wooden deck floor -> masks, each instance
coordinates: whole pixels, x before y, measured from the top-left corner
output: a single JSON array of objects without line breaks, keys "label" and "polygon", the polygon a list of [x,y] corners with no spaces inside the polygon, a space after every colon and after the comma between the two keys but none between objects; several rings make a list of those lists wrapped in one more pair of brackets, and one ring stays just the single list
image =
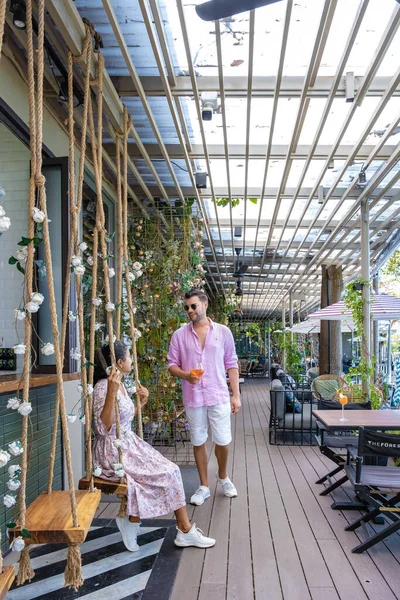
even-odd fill
[{"label": "wooden deck floor", "polygon": [[[319,497],[322,487],[313,482],[332,468],[333,463],[320,454],[318,448],[274,446],[268,444],[268,387],[265,380],[246,381],[242,388],[242,411],[234,420],[234,434],[229,469],[239,493],[238,498],[230,500],[224,497],[215,485],[216,460],[211,452],[209,463],[211,498],[201,507],[189,507],[192,520],[207,533],[218,539],[215,548],[205,551],[188,548],[183,552],[172,596],[172,600],[319,600],[362,600],[386,600],[400,598],[400,535],[394,534],[385,542],[360,555],[351,554],[351,550],[363,536],[362,530],[358,533],[344,532],[345,525],[358,517],[355,511],[338,512],[331,509],[332,496]],[[118,508],[115,503],[102,503],[97,516],[112,517]],[[351,488],[344,486],[334,493],[335,500],[347,499]]]}]

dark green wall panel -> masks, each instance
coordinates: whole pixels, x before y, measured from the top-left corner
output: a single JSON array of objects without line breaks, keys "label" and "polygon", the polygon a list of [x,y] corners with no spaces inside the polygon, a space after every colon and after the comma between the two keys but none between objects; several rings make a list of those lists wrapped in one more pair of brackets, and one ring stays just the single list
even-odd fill
[{"label": "dark green wall panel", "polygon": [[[32,404],[31,422],[29,426],[29,435],[31,443],[29,455],[29,466],[26,495],[28,505],[43,491],[47,488],[48,469],[56,391],[56,386],[45,386],[47,387],[31,389],[30,400]],[[8,398],[14,396],[16,393],[0,394],[0,448],[7,450],[7,444],[20,439],[21,433],[21,416],[15,411],[6,409]],[[2,535],[2,551],[5,552],[8,548],[6,537],[5,523],[16,518],[18,514],[17,506],[7,510],[2,501],[3,496],[9,492],[7,487],[8,475],[8,467],[12,464],[20,464],[20,457],[15,457],[4,467],[0,469],[0,524]],[[53,489],[57,490],[62,489],[63,472],[61,436],[59,425],[58,433]]]}]

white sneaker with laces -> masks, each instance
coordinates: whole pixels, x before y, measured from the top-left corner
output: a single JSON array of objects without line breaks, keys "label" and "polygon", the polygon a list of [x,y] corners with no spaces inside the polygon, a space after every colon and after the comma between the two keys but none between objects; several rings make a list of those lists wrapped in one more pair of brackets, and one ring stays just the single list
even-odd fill
[{"label": "white sneaker with laces", "polygon": [[215,539],[211,538],[205,536],[203,532],[193,524],[191,529],[186,533],[183,532],[177,528],[177,532],[178,532],[174,541],[175,545],[179,547],[185,547],[194,546],[200,548],[207,548],[211,547],[215,545]]},{"label": "white sneaker with laces", "polygon": [[208,487],[204,486],[200,486],[191,497],[190,502],[191,504],[199,506],[203,504],[206,499],[210,497],[210,490]]},{"label": "white sneaker with laces", "polygon": [[217,471],[216,476],[218,482],[221,486],[223,490],[224,495],[231,498],[236,497],[237,497],[238,494],[236,489],[234,485],[228,477],[222,481],[219,477]]},{"label": "white sneaker with laces", "polygon": [[123,517],[116,517],[116,522],[119,530],[120,530],[125,547],[131,552],[135,552],[139,550],[139,546],[137,543],[137,537],[140,526],[140,523],[133,523],[129,521],[129,516]]}]

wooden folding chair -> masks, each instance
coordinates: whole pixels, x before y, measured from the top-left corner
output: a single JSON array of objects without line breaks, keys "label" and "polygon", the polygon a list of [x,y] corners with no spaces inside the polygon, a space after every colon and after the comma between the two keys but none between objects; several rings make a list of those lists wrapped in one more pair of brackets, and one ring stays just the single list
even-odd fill
[{"label": "wooden folding chair", "polygon": [[[346,475],[353,486],[358,497],[367,504],[374,508],[345,528],[346,531],[354,531],[362,524],[368,539],[351,550],[354,553],[361,553],[386,538],[400,529],[400,468],[388,466],[376,466],[364,465],[364,458],[368,456],[377,457],[400,457],[400,435],[377,432],[360,427],[359,433],[358,450],[349,448],[345,468]],[[380,513],[392,522],[375,535],[370,536],[365,524],[376,518]]]}]

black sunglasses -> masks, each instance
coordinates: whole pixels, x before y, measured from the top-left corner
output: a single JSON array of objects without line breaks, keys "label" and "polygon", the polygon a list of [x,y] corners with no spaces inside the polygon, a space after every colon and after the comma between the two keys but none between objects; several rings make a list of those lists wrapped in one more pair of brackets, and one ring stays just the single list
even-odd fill
[{"label": "black sunglasses", "polygon": [[192,308],[192,310],[196,310],[196,309],[198,305],[199,304],[191,304],[190,306],[188,305],[184,305],[184,310],[187,311],[190,309],[188,308]]}]

